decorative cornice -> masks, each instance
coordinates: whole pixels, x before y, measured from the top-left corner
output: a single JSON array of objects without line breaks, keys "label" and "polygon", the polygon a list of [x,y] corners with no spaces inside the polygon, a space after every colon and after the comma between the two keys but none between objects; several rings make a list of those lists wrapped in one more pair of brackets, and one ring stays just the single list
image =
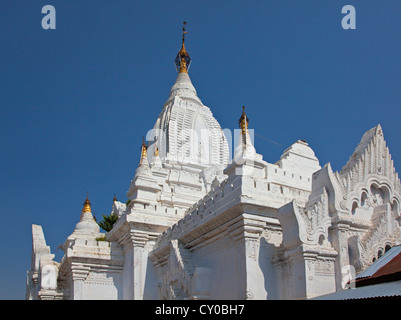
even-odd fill
[{"label": "decorative cornice", "polygon": [[151,241],[155,241],[160,233],[148,232],[134,230],[130,230],[122,236],[118,241],[121,246],[130,248],[133,247],[144,247]]}]

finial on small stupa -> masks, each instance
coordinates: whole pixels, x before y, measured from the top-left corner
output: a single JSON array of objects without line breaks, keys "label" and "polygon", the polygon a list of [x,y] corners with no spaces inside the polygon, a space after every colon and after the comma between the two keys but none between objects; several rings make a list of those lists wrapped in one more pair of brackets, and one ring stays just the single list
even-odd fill
[{"label": "finial on small stupa", "polygon": [[143,137],[143,142],[141,146],[141,158],[140,162],[142,165],[142,160],[147,158],[147,146],[145,142],[145,137]]},{"label": "finial on small stupa", "polygon": [[249,118],[247,116],[245,112],[245,106],[242,106],[243,110],[242,109],[242,114],[239,120],[239,125],[241,129],[243,134],[245,134],[247,131],[248,126],[249,122]]},{"label": "finial on small stupa", "polygon": [[91,212],[89,213],[93,212],[91,210],[91,204],[88,198],[88,191],[87,194],[85,202],[83,204],[84,208],[83,206],[82,213],[87,212]]}]

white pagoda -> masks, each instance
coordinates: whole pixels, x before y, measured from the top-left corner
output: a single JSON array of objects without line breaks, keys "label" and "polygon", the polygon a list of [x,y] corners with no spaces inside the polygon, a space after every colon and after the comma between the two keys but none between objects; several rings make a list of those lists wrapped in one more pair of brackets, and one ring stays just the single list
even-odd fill
[{"label": "white pagoda", "polygon": [[113,211],[119,218],[104,240],[92,215],[90,200],[86,198],[78,224],[62,247],[65,256],[57,263],[45,241],[41,226],[33,225],[32,265],[27,275],[26,299],[296,299],[307,299],[342,290],[349,279],[350,270],[358,274],[393,246],[401,243],[400,224],[401,185],[388,149],[380,125],[367,131],[347,163],[340,172],[333,172],[329,163],[321,167],[313,151],[304,140],[299,140],[287,148],[277,163],[267,163],[254,148],[248,127],[250,123],[244,108],[241,115],[232,160],[229,154],[229,145],[225,134],[209,107],[203,105],[190,79],[188,72],[191,60],[184,44],[186,31],[183,27],[182,46],[176,58],[178,76],[153,128],[146,135],[147,144],[143,142],[139,163],[127,193],[128,205],[114,199]]}]

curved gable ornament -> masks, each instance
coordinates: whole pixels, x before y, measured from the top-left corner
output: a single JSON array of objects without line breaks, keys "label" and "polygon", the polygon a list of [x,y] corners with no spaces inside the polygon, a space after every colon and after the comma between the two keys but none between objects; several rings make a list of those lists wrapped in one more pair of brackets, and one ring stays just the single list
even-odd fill
[{"label": "curved gable ornament", "polygon": [[[375,198],[377,194],[372,190],[372,186],[380,190],[384,191],[386,198],[382,202],[389,202],[395,212],[395,219],[401,222],[400,210],[401,196],[401,186],[398,174],[395,170],[393,162],[389,150],[384,139],[383,133],[380,124],[365,133],[350,159],[339,174],[341,182],[346,194],[347,202],[346,208],[350,211],[356,206],[361,207],[370,203],[371,207],[376,206],[376,202]],[[364,193],[367,200],[363,199]]]},{"label": "curved gable ornament", "polygon": [[331,225],[331,217],[329,216],[328,203],[328,195],[326,189],[322,188],[321,193],[312,200],[309,200],[305,208],[297,204],[295,200],[280,208],[278,212],[278,217],[283,228],[283,244],[286,249],[294,248],[302,245],[332,247],[328,240],[328,230]]},{"label": "curved gable ornament", "polygon": [[401,243],[400,222],[401,224],[400,208],[401,199],[400,192],[400,181],[394,167],[389,150],[384,139],[381,127],[379,125],[365,133],[357,147],[347,163],[340,172],[332,172],[329,164],[313,175],[312,191],[311,197],[323,187],[327,189],[328,194],[329,212],[332,219],[333,226],[347,226],[348,231],[342,235],[338,234],[339,240],[335,246],[343,262],[352,264],[358,271],[367,267],[384,252],[386,248]]},{"label": "curved gable ornament", "polygon": [[190,250],[186,249],[183,243],[182,243],[177,239],[172,239],[170,242],[168,258],[161,274],[161,281],[159,284],[160,296],[162,299],[177,300],[187,300],[210,299],[211,274],[211,268],[197,266],[197,262]]},{"label": "curved gable ornament", "polygon": [[190,254],[176,238],[170,242],[170,252],[168,262],[168,267],[163,276],[163,282],[161,290],[162,296],[167,299],[181,300],[190,296],[191,286],[191,279],[193,272],[192,258]]},{"label": "curved gable ornament", "polygon": [[320,254],[334,248],[332,256],[336,256],[336,282],[340,281],[340,271],[342,267],[352,265],[358,271],[365,269],[390,247],[401,243],[400,211],[401,207],[400,181],[396,172],[380,126],[378,126],[366,132],[348,162],[339,173],[333,171],[329,163],[312,175],[312,190],[305,207],[293,201],[280,208],[278,212],[278,218],[283,228],[283,257],[290,257],[295,250],[300,250],[303,254],[316,252]]}]

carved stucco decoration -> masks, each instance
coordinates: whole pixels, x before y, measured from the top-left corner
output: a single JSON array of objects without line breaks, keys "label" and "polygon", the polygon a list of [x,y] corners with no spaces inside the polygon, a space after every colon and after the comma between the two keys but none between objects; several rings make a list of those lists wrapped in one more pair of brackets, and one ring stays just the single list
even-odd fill
[{"label": "carved stucco decoration", "polygon": [[[399,222],[401,222],[400,211],[400,181],[393,165],[389,151],[384,140],[380,124],[366,133],[348,162],[339,173],[332,170],[330,164],[326,164],[322,169],[313,174],[312,181],[312,192],[304,208],[295,201],[281,208],[278,216],[283,227],[283,245],[287,248],[293,248],[302,244],[313,245],[327,245],[328,229],[339,225],[336,248],[341,257],[341,261],[349,261],[357,270],[361,270],[369,266],[379,253],[385,251],[386,247],[401,243],[401,235]],[[344,228],[339,226],[349,226]]]},{"label": "carved stucco decoration", "polygon": [[168,260],[168,264],[162,275],[161,292],[161,297],[164,299],[182,300],[190,296],[191,282],[191,278],[193,274],[194,267],[191,254],[176,238],[170,242],[170,252]]},{"label": "carved stucco decoration", "polygon": [[293,248],[303,244],[311,246],[319,246],[332,247],[328,241],[328,229],[331,224],[331,219],[329,215],[329,201],[327,192],[325,188],[322,188],[320,194],[315,195],[314,199],[308,201],[305,208],[300,205],[294,200],[290,203],[280,208],[278,217],[283,227],[283,245],[287,248]]},{"label": "carved stucco decoration", "polygon": [[312,201],[310,200],[307,202],[306,207],[301,216],[304,220],[306,227],[306,233],[302,235],[302,242],[310,244],[317,244],[321,245],[325,244],[328,245],[327,241],[328,237],[328,229],[331,224],[331,219],[329,215],[328,204],[328,196],[327,192],[325,188],[323,188],[320,195]]},{"label": "carved stucco decoration", "polygon": [[[339,209],[335,214],[337,222],[347,223],[351,228],[340,240],[340,252],[348,252],[349,263],[353,265],[358,272],[371,264],[378,256],[380,252],[384,253],[386,247],[401,243],[400,226],[401,219],[400,212],[401,199],[400,195],[401,185],[393,164],[389,150],[384,139],[381,127],[379,125],[365,133],[355,151],[341,171],[334,174],[335,179],[331,179],[334,191],[334,198],[341,199]],[[328,176],[332,178],[333,174],[328,171]],[[336,202],[335,199],[328,202]]]},{"label": "carved stucco decoration", "polygon": [[[357,205],[368,205],[372,207],[378,205],[377,201],[384,203],[387,199],[393,207],[397,205],[396,219],[400,219],[401,185],[388,148],[384,139],[382,130],[380,125],[365,133],[355,151],[339,174],[342,187],[345,192],[347,200],[346,208],[350,212],[356,201]],[[364,193],[366,200],[362,198]]]},{"label": "carved stucco decoration", "polygon": [[354,266],[357,271],[363,270],[371,264],[390,247],[401,243],[401,228],[395,220],[395,215],[389,203],[380,205],[380,201],[373,207],[372,222],[372,226],[366,233],[350,237],[348,242],[350,263]]},{"label": "carved stucco decoration", "polygon": [[211,269],[197,266],[197,263],[190,250],[186,249],[182,243],[176,239],[170,241],[170,250],[169,257],[167,261],[167,265],[163,271],[159,285],[160,291],[160,295],[162,299],[176,300],[191,299],[208,299],[210,292],[210,279]]}]

